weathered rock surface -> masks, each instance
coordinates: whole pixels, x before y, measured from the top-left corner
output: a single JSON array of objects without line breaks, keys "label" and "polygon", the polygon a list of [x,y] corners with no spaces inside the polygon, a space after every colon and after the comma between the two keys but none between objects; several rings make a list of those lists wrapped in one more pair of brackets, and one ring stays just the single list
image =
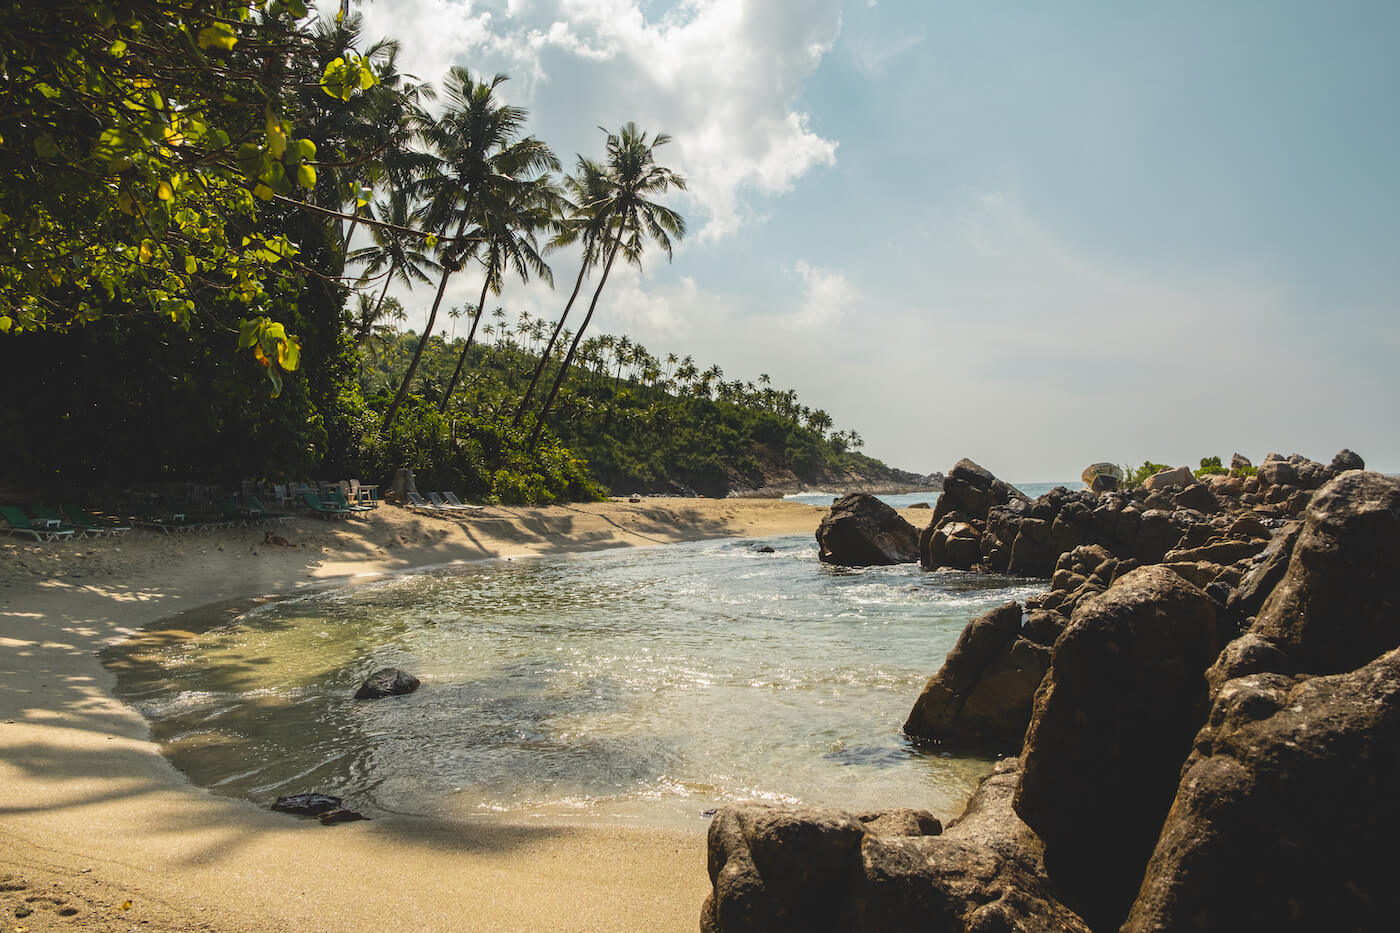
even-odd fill
[{"label": "weathered rock surface", "polygon": [[343,798],[317,793],[279,796],[271,806],[273,810],[300,815],[321,815],[343,808]]},{"label": "weathered rock surface", "polygon": [[709,831],[708,866],[713,888],[702,909],[701,928],[706,933],[813,931],[922,931],[932,933],[1011,931],[1077,933],[1089,928],[1059,901],[1045,877],[1038,839],[1014,815],[1009,802],[1017,778],[1015,761],[1005,763],[977,789],[963,816],[942,835],[921,832],[927,823],[902,817],[889,821],[875,814],[856,815],[834,810],[787,810],[753,804],[719,810]]},{"label": "weathered rock surface", "polygon": [[1220,650],[1214,603],[1204,593],[1164,567],[1143,567],[1120,578],[1109,590],[1080,605],[1055,646],[1053,663],[1037,694],[1023,753],[1025,770],[1015,800],[1016,811],[1045,842],[1047,868],[1066,902],[1097,929],[1116,929],[1131,904],[1175,790],[1179,771],[1209,705],[1204,672]]},{"label": "weathered rock surface", "polygon": [[1258,673],[1222,685],[1205,728],[1198,735],[1136,901],[1123,929],[1129,933],[1191,929],[1228,930],[1392,930],[1400,913],[1400,886],[1395,883],[1393,850],[1400,809],[1400,651],[1393,651],[1352,672],[1310,678]]},{"label": "weathered rock surface", "polygon": [[397,668],[385,668],[372,673],[360,686],[353,697],[357,700],[375,699],[412,693],[420,687],[421,680]]},{"label": "weathered rock surface", "polygon": [[1143,482],[1144,488],[1150,493],[1154,492],[1169,486],[1176,486],[1185,487],[1196,481],[1189,467],[1181,466],[1160,471],[1146,478]]},{"label": "weathered rock surface", "polygon": [[1035,691],[1049,666],[1051,649],[1022,635],[1022,606],[1010,601],[969,623],[948,655],[942,668],[929,680],[910,713],[903,729],[909,736],[926,740],[1019,748],[1028,721]]},{"label": "weathered rock surface", "polygon": [[821,561],[844,566],[863,566],[886,565],[917,561],[919,557],[919,531],[892,508],[873,496],[864,494],[851,494],[838,499],[821,522],[816,533]]}]

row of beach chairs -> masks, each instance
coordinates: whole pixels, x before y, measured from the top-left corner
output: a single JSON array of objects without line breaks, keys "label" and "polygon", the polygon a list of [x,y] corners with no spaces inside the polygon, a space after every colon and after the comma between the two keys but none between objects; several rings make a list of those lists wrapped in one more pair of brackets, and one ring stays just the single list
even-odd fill
[{"label": "row of beach chairs", "polygon": [[41,542],[93,537],[120,536],[132,530],[130,525],[93,515],[85,510],[65,503],[56,509],[48,506],[0,506],[0,530],[16,536],[29,537]]},{"label": "row of beach chairs", "polygon": [[409,506],[416,509],[435,512],[469,512],[484,511],[485,506],[468,504],[461,501],[454,492],[429,492],[427,501],[417,492],[409,492],[406,496]]}]

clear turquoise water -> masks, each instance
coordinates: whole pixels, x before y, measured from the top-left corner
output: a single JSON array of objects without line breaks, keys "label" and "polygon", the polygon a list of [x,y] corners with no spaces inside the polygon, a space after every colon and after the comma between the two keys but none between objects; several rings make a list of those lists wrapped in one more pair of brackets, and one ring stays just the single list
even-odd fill
[{"label": "clear turquoise water", "polygon": [[[968,620],[1002,602],[1040,592],[1044,582],[918,570],[917,565],[844,571],[819,564],[813,539],[805,535],[605,551],[564,559],[520,559],[461,566],[267,603],[187,638],[153,635],[109,656],[121,696],[145,714],[166,755],[199,785],[266,804],[281,794],[320,791],[346,796],[359,810],[458,818],[492,814],[662,824],[699,821],[704,810],[743,799],[865,808],[916,805],[952,817],[991,762],[915,748],[899,732],[913,702]],[[350,698],[363,676],[391,665],[421,677],[423,688],[409,696],[363,703]]]}]

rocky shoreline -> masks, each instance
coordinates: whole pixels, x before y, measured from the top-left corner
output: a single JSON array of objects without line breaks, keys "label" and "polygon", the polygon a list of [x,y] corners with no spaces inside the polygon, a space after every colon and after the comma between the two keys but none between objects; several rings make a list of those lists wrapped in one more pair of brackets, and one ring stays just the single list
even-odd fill
[{"label": "rocky shoreline", "polygon": [[1050,590],[1022,605],[1010,602],[973,621],[915,703],[904,729],[913,739],[1009,753],[947,830],[918,810],[865,814],[748,805],[720,811],[709,834],[710,895],[702,911],[701,930],[1147,931],[1189,929],[1391,929],[1400,900],[1382,854],[1400,823],[1400,807],[1392,792],[1400,773],[1400,633],[1392,578],[1400,562],[1400,479],[1365,472],[1361,458],[1345,450],[1329,464],[1271,454],[1256,471],[1239,457],[1230,473],[1199,478],[1183,467],[1156,474],[1139,489],[1118,491],[1116,476],[1101,470],[1082,493],[1057,489],[1033,501],[966,459],[951,470],[927,528],[916,529],[875,499],[849,495],[836,503],[816,534],[823,560],[844,565],[920,561],[922,566],[1051,577]]}]

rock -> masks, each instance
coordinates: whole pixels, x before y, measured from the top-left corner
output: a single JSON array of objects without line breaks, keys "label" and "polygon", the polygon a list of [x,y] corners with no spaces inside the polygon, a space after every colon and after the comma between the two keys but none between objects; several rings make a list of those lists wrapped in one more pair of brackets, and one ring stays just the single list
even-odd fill
[{"label": "rock", "polygon": [[343,808],[339,808],[321,814],[320,821],[323,825],[331,825],[348,822],[368,820],[368,817],[357,811]]},{"label": "rock", "polygon": [[1400,563],[1400,479],[1359,471],[1348,471],[1321,489],[1314,497],[1289,559],[1286,573],[1261,607],[1252,631],[1278,645],[1294,662],[1286,673],[1327,674],[1353,670],[1400,644],[1400,606],[1397,602],[1395,576]]},{"label": "rock", "polygon": [[1175,496],[1177,508],[1192,509],[1207,514],[1213,514],[1219,511],[1221,507],[1219,501],[1209,487],[1203,483],[1193,482]]},{"label": "rock", "polygon": [[820,547],[820,559],[824,562],[846,566],[889,565],[919,560],[919,531],[892,508],[873,496],[864,494],[851,494],[836,500],[830,511],[822,520],[815,535]]},{"label": "rock", "polygon": [[1177,549],[1167,552],[1163,559],[1164,562],[1182,561],[1205,561],[1221,564],[1230,564],[1237,561],[1250,559],[1264,550],[1267,542],[1258,539],[1245,541],[1231,540],[1223,540],[1187,549]]},{"label": "rock", "polygon": [[1262,673],[1224,683],[1182,773],[1180,785],[1123,931],[1130,933],[1192,929],[1229,930],[1380,930],[1393,928],[1400,911],[1400,887],[1395,884],[1391,854],[1400,817],[1400,651],[1392,651],[1352,672],[1301,678]]},{"label": "rock", "polygon": [[1093,489],[1097,478],[1103,476],[1110,477],[1114,483],[1111,488],[1116,489],[1123,478],[1123,471],[1118,465],[1106,462],[1092,464],[1084,469],[1081,474],[1081,480],[1088,488]]},{"label": "rock", "polygon": [[998,479],[983,467],[968,459],[962,459],[957,463],[944,480],[943,490],[936,503],[932,523],[939,526],[946,515],[954,511],[962,513],[970,520],[984,521],[990,509],[995,506],[1002,505],[1013,499],[1028,499],[1020,491]]},{"label": "rock", "polygon": [[1230,611],[1242,620],[1252,620],[1262,607],[1264,602],[1287,572],[1293,548],[1301,531],[1301,524],[1294,524],[1266,544],[1265,549],[1255,558],[1258,562],[1246,575],[1230,598],[1228,605]]},{"label": "rock", "polygon": [[1332,460],[1330,466],[1331,470],[1338,474],[1351,470],[1365,470],[1365,462],[1360,456],[1348,449],[1343,449]]},{"label": "rock", "polygon": [[[1275,486],[1284,485],[1298,485],[1298,476],[1294,465],[1286,460],[1267,458],[1258,468],[1258,476],[1262,484]],[[1270,457],[1278,457],[1271,453]]]},{"label": "rock", "polygon": [[412,693],[422,684],[419,679],[397,668],[386,668],[374,672],[363,682],[354,695],[355,700],[375,699]]},{"label": "rock", "polygon": [[966,626],[938,672],[929,679],[906,721],[904,731],[912,737],[937,741],[956,738],[958,714],[986,668],[996,659],[1006,654],[1019,635],[1022,613],[1020,604],[1012,600],[975,619]]},{"label": "rock", "polygon": [[1017,777],[1015,761],[1001,763],[975,792],[964,814],[941,835],[929,832],[938,822],[927,816],[854,814],[830,810],[785,810],[756,804],[719,810],[710,827],[708,842],[708,867],[713,889],[702,907],[701,933],[784,933],[788,931],[968,931],[1006,931],[1088,933],[1083,921],[1055,899],[1044,873],[1039,842],[1011,810],[1010,799]]},{"label": "rock", "polygon": [[343,805],[343,798],[316,793],[308,793],[296,795],[279,796],[270,808],[276,811],[311,816],[323,814],[340,809]]},{"label": "rock", "polygon": [[1247,475],[1254,466],[1248,458],[1237,452],[1231,456],[1229,472],[1232,477],[1243,477]]},{"label": "rock", "polygon": [[910,509],[931,510],[931,505],[925,501],[921,501],[907,506],[906,508]]},{"label": "rock", "polygon": [[945,567],[963,570],[969,570],[980,561],[982,554],[982,536],[974,525],[961,521],[945,521],[924,539],[920,554],[920,562],[924,569],[935,570]]},{"label": "rock", "polygon": [[1189,467],[1183,467],[1170,468],[1160,471],[1146,478],[1143,483],[1143,487],[1149,494],[1165,487],[1175,485],[1185,487],[1195,482],[1195,477]]},{"label": "rock", "polygon": [[1056,644],[1053,662],[1037,693],[1023,751],[1024,773],[1015,800],[1016,811],[1045,843],[1046,868],[1067,903],[1096,929],[1115,929],[1130,907],[1176,787],[1177,777],[1208,707],[1205,670],[1220,650],[1214,603],[1203,593],[1164,567],[1151,565],[1121,576],[1108,591],[1081,604]]},{"label": "rock", "polygon": [[775,549],[771,546],[765,545],[755,546],[754,551],[758,553],[768,554],[775,553]]}]

